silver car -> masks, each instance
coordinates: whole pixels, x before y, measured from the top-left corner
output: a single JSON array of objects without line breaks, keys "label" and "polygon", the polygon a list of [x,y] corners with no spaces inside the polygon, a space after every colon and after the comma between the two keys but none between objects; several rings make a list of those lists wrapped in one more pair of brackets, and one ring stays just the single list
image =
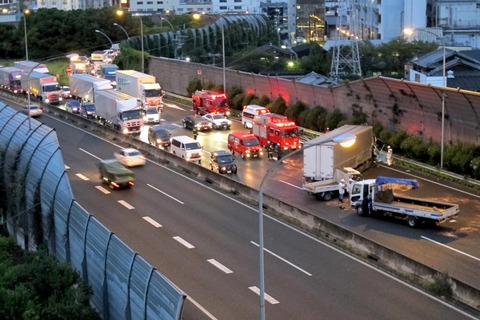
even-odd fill
[{"label": "silver car", "polygon": [[43,113],[43,112],[42,108],[38,105],[34,105],[30,104],[32,105],[27,105],[23,108],[22,113],[27,114],[25,115],[30,115],[30,117],[38,117],[42,115]]}]

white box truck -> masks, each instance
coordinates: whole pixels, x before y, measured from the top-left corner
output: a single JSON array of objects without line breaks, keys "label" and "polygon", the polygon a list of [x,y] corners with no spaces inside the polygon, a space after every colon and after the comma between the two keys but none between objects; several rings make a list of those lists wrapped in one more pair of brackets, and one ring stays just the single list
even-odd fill
[{"label": "white box truck", "polygon": [[33,71],[29,73],[21,73],[21,82],[22,90],[36,97],[40,100],[46,103],[59,103],[63,100],[62,95],[62,91],[60,87],[56,77],[52,75]]},{"label": "white box truck", "polygon": [[[335,169],[349,167],[361,172],[370,167],[373,162],[373,151],[374,143],[373,128],[370,126],[354,125],[345,125],[304,143],[303,158],[304,162],[303,169],[303,174],[306,181],[320,181],[334,178],[335,173]],[[350,146],[344,146],[343,137],[352,137],[355,136],[355,142]]]},{"label": "white box truck", "polygon": [[17,68],[21,69],[24,73],[28,73],[33,71],[41,73],[49,73],[48,67],[44,64],[33,61],[25,60],[27,61],[18,61],[14,62],[14,67]]},{"label": "white box truck", "polygon": [[116,75],[116,86],[117,90],[137,98],[143,110],[145,110],[149,107],[156,107],[157,110],[163,108],[163,93],[160,86],[157,82],[154,76],[143,73],[133,70],[117,70]]},{"label": "white box truck", "polygon": [[142,111],[136,98],[113,89],[95,91],[95,111],[98,121],[102,124],[113,128],[127,134],[140,134],[143,128],[144,123]]},{"label": "white box truck", "polygon": [[[343,178],[347,184],[351,178],[354,181],[361,179],[361,172],[371,166],[373,162],[373,149],[374,145],[373,128],[369,126],[346,125],[308,141],[304,145],[303,155],[304,159],[304,181],[302,185],[302,189],[313,195],[318,199],[327,201],[338,195],[338,184]],[[352,145],[347,147],[343,145],[345,138],[354,137],[355,141]]]},{"label": "white box truck", "polygon": [[95,94],[98,91],[104,90],[108,90],[113,88],[109,80],[100,78],[87,74],[71,74],[69,77],[70,92],[73,97],[81,100],[86,101],[94,102]]}]

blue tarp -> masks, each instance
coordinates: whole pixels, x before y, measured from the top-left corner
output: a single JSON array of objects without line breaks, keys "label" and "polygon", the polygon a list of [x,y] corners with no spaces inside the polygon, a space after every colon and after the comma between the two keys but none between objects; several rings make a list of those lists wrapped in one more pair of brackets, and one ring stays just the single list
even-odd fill
[{"label": "blue tarp", "polygon": [[396,178],[392,177],[379,176],[376,180],[377,185],[390,184],[399,184],[411,186],[414,189],[418,188],[419,184],[418,184],[417,180],[409,179]]}]

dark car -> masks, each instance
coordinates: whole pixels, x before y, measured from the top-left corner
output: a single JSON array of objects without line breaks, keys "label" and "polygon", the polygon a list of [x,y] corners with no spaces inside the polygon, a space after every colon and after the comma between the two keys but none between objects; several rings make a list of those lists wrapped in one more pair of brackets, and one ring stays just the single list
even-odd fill
[{"label": "dark car", "polygon": [[234,155],[228,151],[221,150],[219,151],[215,151],[210,153],[210,164],[211,170],[215,170],[219,173],[230,173],[237,174],[237,166]]},{"label": "dark car", "polygon": [[73,99],[67,99],[65,105],[65,107],[67,111],[75,114],[79,114],[80,112],[81,104],[79,100]]},{"label": "dark car", "polygon": [[94,119],[96,114],[94,104],[89,102],[85,102],[81,104],[80,113],[81,116],[86,118],[89,119]]},{"label": "dark car", "polygon": [[152,145],[159,147],[167,148],[170,147],[171,143],[171,133],[166,129],[159,125],[154,125],[156,126],[149,127],[148,134],[148,142]]},{"label": "dark car", "polygon": [[193,130],[194,127],[196,127],[198,131],[208,131],[212,130],[212,123],[205,119],[201,117],[193,116],[187,116],[182,120],[182,124],[184,128],[191,129]]}]

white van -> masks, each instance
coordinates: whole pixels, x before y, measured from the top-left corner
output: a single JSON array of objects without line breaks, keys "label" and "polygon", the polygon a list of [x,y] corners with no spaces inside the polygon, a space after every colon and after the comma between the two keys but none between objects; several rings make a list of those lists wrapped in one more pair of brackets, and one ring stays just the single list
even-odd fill
[{"label": "white van", "polygon": [[242,112],[242,123],[245,128],[252,128],[252,123],[253,119],[256,115],[269,114],[270,112],[267,108],[257,105],[246,105],[248,106],[244,106],[244,108]]},{"label": "white van", "polygon": [[186,160],[191,162],[198,161],[200,164],[203,156],[203,149],[199,142],[192,138],[188,136],[176,136],[171,138],[171,144],[170,148],[172,153]]}]

